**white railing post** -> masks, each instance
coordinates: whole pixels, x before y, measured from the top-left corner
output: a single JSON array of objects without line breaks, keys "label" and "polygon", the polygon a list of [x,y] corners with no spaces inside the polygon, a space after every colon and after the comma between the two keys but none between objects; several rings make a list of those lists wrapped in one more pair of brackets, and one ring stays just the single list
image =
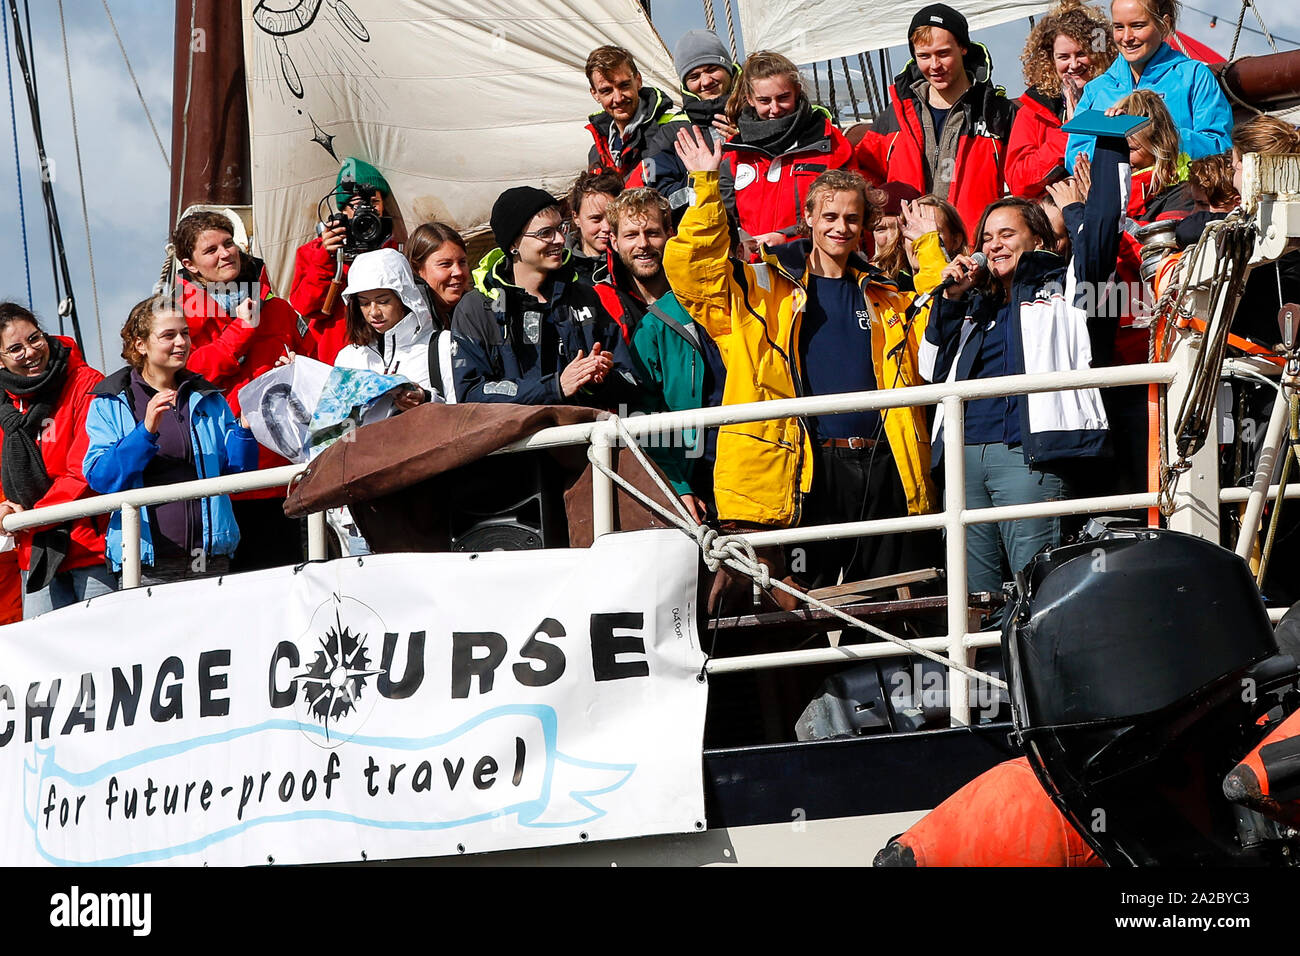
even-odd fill
[{"label": "white railing post", "polygon": [[[615,488],[612,479],[600,468],[593,465],[592,472],[592,507],[593,511],[592,526],[593,538],[612,533],[614,529]],[[591,442],[597,462],[607,468],[613,468],[613,423],[598,423],[591,435]]]},{"label": "white railing post", "polygon": [[[945,490],[944,494],[947,591],[948,655],[952,661],[968,664],[968,653],[965,639],[968,627],[968,601],[965,511],[964,422],[964,402],[959,396],[948,396],[943,399],[944,459]],[[964,674],[950,668],[948,674],[950,721],[953,726],[969,725],[969,678]]]},{"label": "white railing post", "polygon": [[141,570],[141,536],[140,511],[138,507],[125,503],[121,508],[122,522],[122,565],[121,569],[122,577],[121,585],[124,590],[140,586]]},{"label": "white railing post", "polygon": [[307,519],[308,541],[308,560],[314,561],[323,560],[327,557],[327,536],[326,514],[323,510],[309,514]]}]

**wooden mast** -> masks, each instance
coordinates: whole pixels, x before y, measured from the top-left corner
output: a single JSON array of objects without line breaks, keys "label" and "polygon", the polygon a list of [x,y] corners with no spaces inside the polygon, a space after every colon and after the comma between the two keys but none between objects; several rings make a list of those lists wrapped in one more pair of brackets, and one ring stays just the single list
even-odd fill
[{"label": "wooden mast", "polygon": [[177,0],[175,25],[170,220],[173,224],[182,210],[192,204],[250,205],[252,200],[250,139],[242,39],[241,3],[228,0]]}]

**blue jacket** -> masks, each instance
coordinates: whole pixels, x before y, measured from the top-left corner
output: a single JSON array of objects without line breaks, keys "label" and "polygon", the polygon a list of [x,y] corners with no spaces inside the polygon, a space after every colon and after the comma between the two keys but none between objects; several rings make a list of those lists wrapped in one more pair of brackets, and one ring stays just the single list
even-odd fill
[{"label": "blue jacket", "polygon": [[[1182,151],[1193,160],[1226,151],[1230,146],[1230,134],[1233,124],[1232,110],[1214,75],[1206,65],[1189,57],[1165,43],[1148,61],[1138,82],[1134,83],[1131,67],[1123,57],[1117,57],[1108,70],[1088,83],[1081,94],[1075,113],[1090,109],[1106,110],[1137,88],[1154,90],[1160,95],[1179,131]],[[1065,160],[1065,167],[1073,171],[1075,158],[1081,151],[1091,156],[1093,137],[1077,135],[1068,138]]]},{"label": "blue jacket", "polygon": [[[96,493],[105,494],[143,487],[143,470],[157,452],[157,436],[147,431],[141,418],[138,422],[128,397],[130,369],[126,368],[103,380],[93,393],[96,397],[89,407],[86,424],[89,444],[83,467],[87,482]],[[195,375],[188,389],[191,435],[199,479],[255,470],[258,462],[258,445],[250,432],[239,425],[219,389]],[[228,496],[203,498],[203,540],[206,554],[232,557],[239,542],[239,531]],[[120,569],[122,558],[121,512],[111,516],[106,541],[106,555],[114,572]],[[153,565],[153,548],[147,509],[141,509],[141,563]]]},{"label": "blue jacket", "polygon": [[[1092,368],[1111,354],[1119,312],[1107,295],[1118,255],[1121,219],[1127,190],[1121,188],[1119,169],[1128,156],[1127,143],[1115,137],[1097,144],[1091,191],[1083,210],[1082,226],[1073,237],[1073,255],[1068,264],[1054,253],[1041,250],[1022,253],[1012,282],[1010,299],[1019,306],[1009,332],[1008,374],[1036,374]],[[1099,392],[1092,388],[1014,397],[1010,407],[1018,416],[1026,464],[1106,454],[1108,423]],[[936,295],[920,352],[921,375],[931,382],[969,380],[984,337],[991,330],[1003,303],[997,298],[978,293],[956,302]],[[943,416],[935,416],[934,462],[937,467],[944,445],[938,436]],[[1066,222],[1076,221],[1078,210],[1071,206]]]}]

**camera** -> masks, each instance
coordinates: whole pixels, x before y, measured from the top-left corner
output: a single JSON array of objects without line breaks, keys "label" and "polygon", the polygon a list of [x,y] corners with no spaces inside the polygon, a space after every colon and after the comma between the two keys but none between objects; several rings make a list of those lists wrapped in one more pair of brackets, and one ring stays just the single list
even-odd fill
[{"label": "camera", "polygon": [[374,204],[374,198],[379,189],[371,185],[345,182],[338,188],[350,197],[349,204],[355,203],[351,217],[341,211],[331,215],[324,225],[325,230],[342,226],[345,231],[341,254],[344,261],[350,261],[358,255],[382,248],[392,235],[393,225],[391,217],[380,215]]}]

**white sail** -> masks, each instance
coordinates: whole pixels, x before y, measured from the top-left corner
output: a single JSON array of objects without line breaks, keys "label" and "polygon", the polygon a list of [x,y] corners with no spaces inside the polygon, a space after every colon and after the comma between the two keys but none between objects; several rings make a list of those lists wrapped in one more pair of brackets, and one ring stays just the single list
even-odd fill
[{"label": "white sail", "polygon": [[[922,0],[907,3],[875,4],[837,0],[738,0],[745,50],[770,50],[784,54],[797,63],[804,64],[890,47],[907,45],[907,30],[913,15],[923,4]],[[1052,4],[1041,0],[965,0],[955,5],[967,18],[972,31],[1045,12]]]},{"label": "white sail", "polygon": [[244,43],[251,132],[256,243],[277,290],[288,294],[295,248],[314,235],[319,200],[332,191],[341,160],[352,155],[378,166],[392,187],[399,238],[427,220],[441,219],[470,234],[485,227],[493,201],[505,188],[526,183],[563,191],[585,164],[591,136],[584,130],[586,116],[596,109],[582,68],[591,49],[610,42],[631,50],[646,82],[671,92],[676,85],[670,56],[636,0],[349,0],[243,0]]}]

